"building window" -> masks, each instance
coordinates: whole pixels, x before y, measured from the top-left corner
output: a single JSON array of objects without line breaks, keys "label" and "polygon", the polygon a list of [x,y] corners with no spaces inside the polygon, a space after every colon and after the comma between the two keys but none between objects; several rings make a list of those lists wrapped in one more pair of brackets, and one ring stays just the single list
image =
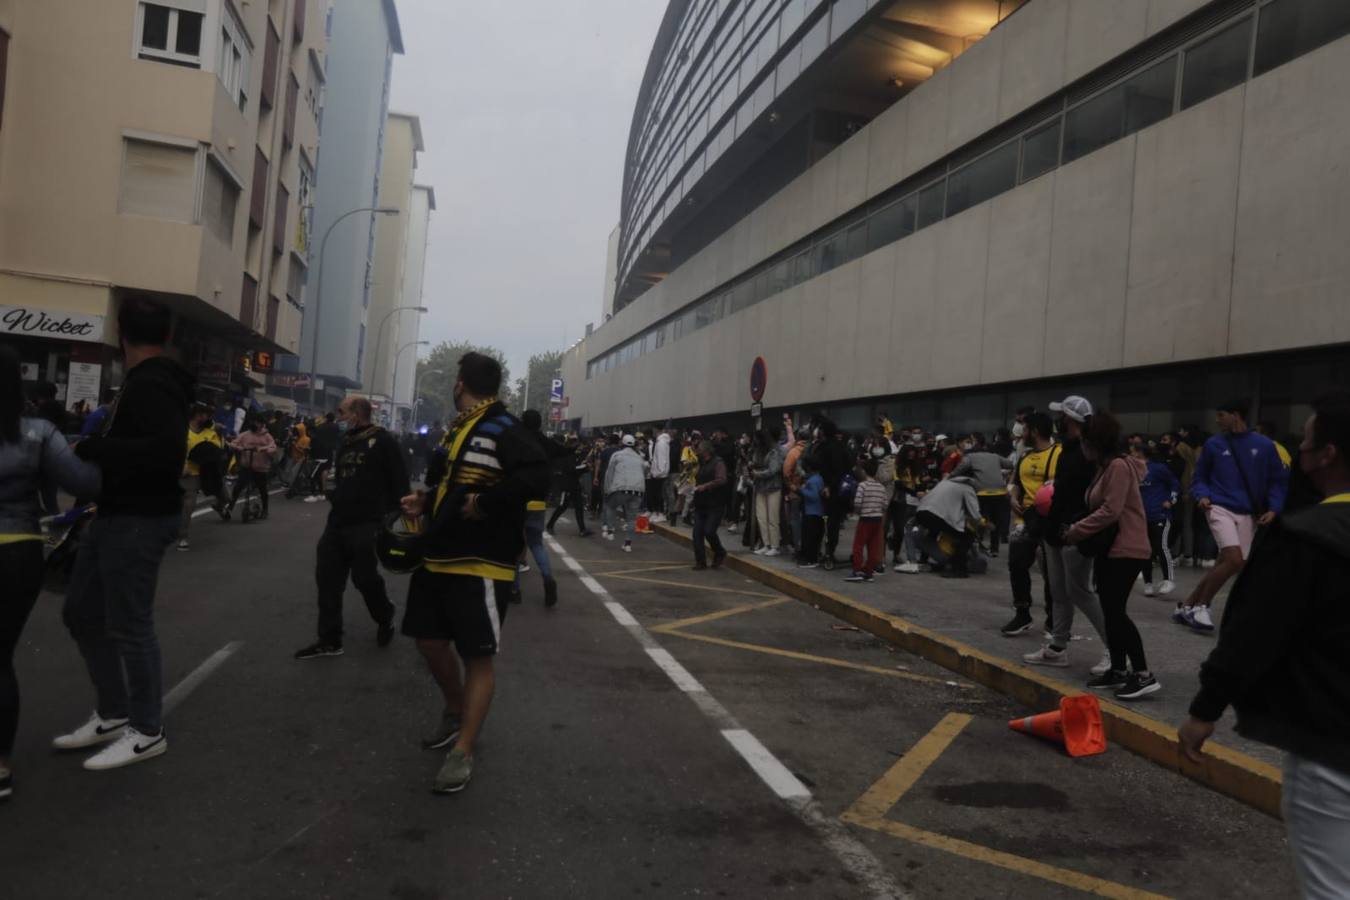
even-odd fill
[{"label": "building window", "polygon": [[1016,184],[1018,160],[1018,145],[1016,141],[1012,141],[950,174],[947,198],[946,215],[951,216],[992,198],[1012,188]]},{"label": "building window", "polygon": [[127,139],[125,143],[118,212],[189,223],[194,221],[197,152],[195,148],[171,145],[141,140]]},{"label": "building window", "polygon": [[1020,182],[1026,182],[1054,169],[1058,166],[1062,125],[1062,119],[1057,116],[1052,122],[1025,135],[1023,140]]},{"label": "building window", "polygon": [[293,306],[302,307],[302,295],[306,280],[306,268],[296,259],[292,257],[288,271],[287,284],[287,299]]},{"label": "building window", "polygon": [[219,55],[217,63],[217,73],[226,92],[243,112],[246,107],[249,82],[251,52],[244,30],[228,10],[222,22]]},{"label": "building window", "polygon": [[1173,56],[1127,79],[1068,111],[1064,143],[1064,162],[1070,162],[1159,121],[1171,114],[1174,100],[1177,59]]},{"label": "building window", "polygon": [[205,167],[203,185],[201,219],[208,231],[224,244],[232,247],[236,214],[241,190],[231,177],[216,160],[208,156]]},{"label": "building window", "polygon": [[920,191],[918,195],[918,201],[916,229],[921,229],[940,221],[944,216],[946,180],[940,180]]},{"label": "building window", "polygon": [[201,53],[203,14],[156,3],[140,3],[138,9],[138,37],[137,54],[140,59],[151,60],[193,68],[201,68]]},{"label": "building window", "polygon": [[1350,33],[1350,4],[1339,0],[1278,0],[1260,9],[1256,46],[1255,74],[1259,75],[1330,42]]},{"label": "building window", "polygon": [[295,251],[303,255],[308,253],[310,232],[311,208],[313,201],[314,170],[302,149],[297,158],[298,164],[298,179],[297,194],[298,212]]},{"label": "building window", "polygon": [[1186,109],[1246,81],[1250,47],[1252,19],[1247,18],[1212,36],[1187,50],[1184,56],[1180,107]]},{"label": "building window", "polygon": [[3,126],[3,115],[5,92],[8,50],[10,37],[7,32],[0,30],[0,126]]}]

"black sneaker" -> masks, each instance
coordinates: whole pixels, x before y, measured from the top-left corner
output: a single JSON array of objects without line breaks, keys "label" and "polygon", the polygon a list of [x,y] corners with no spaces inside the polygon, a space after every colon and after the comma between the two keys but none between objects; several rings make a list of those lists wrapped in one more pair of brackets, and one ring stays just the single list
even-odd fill
[{"label": "black sneaker", "polygon": [[510,602],[513,604],[519,604],[523,603],[523,596],[518,582],[513,582],[511,587]]},{"label": "black sneaker", "polygon": [[1115,692],[1115,697],[1122,700],[1134,700],[1159,691],[1161,686],[1156,679],[1150,674],[1131,673],[1121,688]]},{"label": "black sneaker", "polygon": [[1087,681],[1086,686],[1093,689],[1112,689],[1119,688],[1127,684],[1129,677],[1126,672],[1111,670],[1096,676]]},{"label": "black sneaker", "polygon": [[550,577],[544,580],[544,603],[546,608],[551,608],[557,605],[558,600],[557,585],[556,580]]},{"label": "black sneaker", "polygon": [[587,537],[592,536],[594,532],[590,530],[583,530],[579,532],[578,536],[583,537]]},{"label": "black sneaker", "polygon": [[1033,620],[1029,614],[1022,612],[1018,612],[1001,630],[1001,634],[1008,637],[1018,636],[1031,630],[1033,626]]},{"label": "black sneaker", "polygon": [[858,583],[870,580],[868,576],[863,573],[858,571],[854,571],[849,575],[845,577],[844,582]]},{"label": "black sneaker", "polygon": [[828,556],[821,562],[821,566],[827,571],[832,571],[838,563],[832,556]]},{"label": "black sneaker", "polygon": [[333,657],[343,655],[344,651],[341,644],[319,641],[296,652],[293,657],[298,660],[306,660],[324,657]]},{"label": "black sneaker", "polygon": [[715,569],[720,568],[726,558],[726,554],[725,550],[715,554],[711,563],[711,567]]},{"label": "black sneaker", "polygon": [[421,741],[422,748],[430,750],[444,748],[454,742],[460,733],[462,723],[460,714],[443,710],[436,730]]},{"label": "black sneaker", "polygon": [[387,647],[391,642],[395,634],[395,629],[392,621],[379,625],[376,639],[378,647]]}]

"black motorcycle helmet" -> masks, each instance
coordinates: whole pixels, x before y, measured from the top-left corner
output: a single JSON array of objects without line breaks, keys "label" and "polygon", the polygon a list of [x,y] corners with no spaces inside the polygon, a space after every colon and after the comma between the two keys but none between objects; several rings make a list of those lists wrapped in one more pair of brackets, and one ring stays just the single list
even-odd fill
[{"label": "black motorcycle helmet", "polygon": [[376,554],[381,565],[389,572],[399,574],[411,573],[422,566],[424,555],[423,547],[425,536],[420,520],[410,520],[401,513],[393,513],[386,518],[376,537]]}]

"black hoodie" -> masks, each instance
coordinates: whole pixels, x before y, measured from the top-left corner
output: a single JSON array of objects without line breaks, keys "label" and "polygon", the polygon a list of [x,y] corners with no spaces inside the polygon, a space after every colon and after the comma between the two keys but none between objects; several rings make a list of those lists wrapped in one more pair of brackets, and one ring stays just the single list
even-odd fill
[{"label": "black hoodie", "polygon": [[195,380],[181,365],[166,356],[148,358],[129,371],[99,433],[80,441],[75,448],[77,457],[98,464],[102,472],[102,490],[96,503],[102,515],[178,515],[182,507],[182,492],[179,482],[185,462],[188,409]]},{"label": "black hoodie", "polygon": [[1230,703],[1236,709],[1238,733],[1316,761],[1350,775],[1350,502],[1319,504],[1285,516],[1259,534],[1250,557],[1231,592],[1220,627],[1217,645],[1200,668],[1201,689],[1190,706],[1191,715],[1204,721],[1216,721]]}]

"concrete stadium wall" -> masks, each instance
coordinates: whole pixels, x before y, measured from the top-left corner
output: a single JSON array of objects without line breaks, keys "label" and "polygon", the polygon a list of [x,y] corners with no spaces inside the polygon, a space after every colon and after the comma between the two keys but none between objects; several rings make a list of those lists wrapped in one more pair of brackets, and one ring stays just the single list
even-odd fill
[{"label": "concrete stadium wall", "polygon": [[1179,0],[1119,4],[1100,0],[1035,0],[951,66],[893,107],[570,352],[563,367],[571,403],[567,414],[591,425],[726,412],[746,407],[749,362],[763,355],[771,372],[766,402],[779,406],[1015,381],[1350,341],[1350,255],[1342,250],[1350,225],[1350,108],[1337,89],[1350,71],[1350,40],[1344,38],[997,197],[588,380],[584,363],[1133,46],[1205,3]]}]

